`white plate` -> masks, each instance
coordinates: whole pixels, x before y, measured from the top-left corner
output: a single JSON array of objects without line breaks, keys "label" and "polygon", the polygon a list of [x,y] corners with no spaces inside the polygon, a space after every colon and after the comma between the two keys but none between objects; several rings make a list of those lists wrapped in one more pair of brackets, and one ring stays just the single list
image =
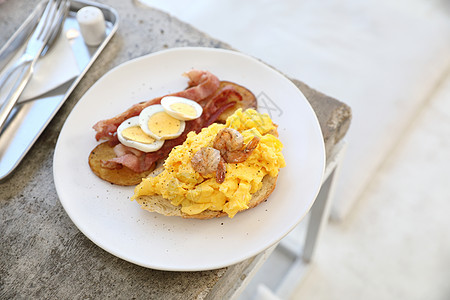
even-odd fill
[{"label": "white plate", "polygon": [[[141,57],[118,66],[106,74],[91,87],[77,104],[65,122],[56,145],[54,160],[54,176],[57,192],[64,208],[74,223],[86,236],[103,249],[127,261],[149,268],[177,271],[194,271],[214,269],[231,265],[256,255],[280,240],[300,222],[312,205],[320,187],[325,163],[324,143],[316,116],[306,99],[295,85],[278,72],[255,59],[234,51],[206,48],[176,48]],[[238,214],[232,219],[227,217],[209,220],[192,220],[163,216],[142,210],[138,204],[129,200],[133,193],[133,187],[119,187],[101,180],[92,173],[87,163],[89,153],[97,144],[92,127],[97,121],[111,117],[123,111],[133,104],[185,88],[187,81],[181,74],[192,68],[208,70],[223,80],[233,81],[249,88],[258,98],[259,111],[268,112],[279,127],[280,138],[285,147],[283,151],[287,166],[280,171],[277,187],[268,200],[255,208]]]}]

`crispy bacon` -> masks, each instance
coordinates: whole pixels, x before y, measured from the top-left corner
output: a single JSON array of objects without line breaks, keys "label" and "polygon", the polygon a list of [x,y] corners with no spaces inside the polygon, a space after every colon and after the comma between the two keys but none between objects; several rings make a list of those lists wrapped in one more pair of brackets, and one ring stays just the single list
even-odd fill
[{"label": "crispy bacon", "polygon": [[145,153],[136,149],[129,147],[123,145],[119,143],[113,148],[116,153],[117,157],[104,162],[103,160],[102,165],[103,167],[111,169],[119,169],[124,166],[129,168],[135,172],[139,173],[148,170],[152,167],[153,163],[148,161],[145,156]]},{"label": "crispy bacon", "polygon": [[206,103],[206,104],[203,108],[203,113],[201,117],[207,119],[204,123],[200,129],[208,126],[215,122],[222,113],[229,108],[234,106],[237,103],[233,101],[227,103],[228,98],[232,96],[232,95],[237,96],[238,100],[242,100],[242,97],[233,85],[228,85],[221,90],[219,94]]},{"label": "crispy bacon", "polygon": [[[216,76],[207,71],[193,69],[183,74],[189,78],[189,87],[182,91],[175,93],[169,95],[176,96],[187,98],[198,102],[210,96],[218,89],[220,82]],[[159,104],[163,97],[159,97],[148,101],[139,103],[132,106],[124,112],[110,119],[99,121],[93,127],[97,133],[95,137],[97,141],[101,139],[114,140],[118,126],[124,121],[129,118],[139,115],[142,110],[150,105]]]},{"label": "crispy bacon", "polygon": [[118,157],[103,163],[104,168],[116,169],[125,166],[136,172],[142,172],[151,168],[155,162],[168,156],[173,147],[180,145],[186,140],[187,134],[191,131],[198,133],[201,129],[210,125],[219,117],[222,112],[236,104],[235,102],[227,102],[226,100],[232,95],[236,96],[240,99],[240,94],[235,90],[233,86],[227,86],[220,91],[220,93],[210,99],[205,105],[203,109],[203,113],[201,117],[191,121],[186,122],[184,132],[178,137],[174,139],[166,140],[162,148],[154,152],[145,153],[135,149],[129,150],[126,148],[130,148],[118,143],[115,149],[116,154]]}]

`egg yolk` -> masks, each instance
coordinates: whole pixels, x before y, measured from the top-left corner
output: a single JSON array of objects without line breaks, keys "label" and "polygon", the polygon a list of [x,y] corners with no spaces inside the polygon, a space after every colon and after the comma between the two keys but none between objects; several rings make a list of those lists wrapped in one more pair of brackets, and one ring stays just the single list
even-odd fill
[{"label": "egg yolk", "polygon": [[149,130],[159,136],[163,136],[175,134],[175,133],[179,132],[181,125],[180,121],[172,117],[165,112],[161,111],[154,114],[149,118],[148,123]]},{"label": "egg yolk", "polygon": [[170,108],[175,111],[181,113],[190,117],[194,117],[196,115],[196,111],[195,108],[188,104],[178,102],[180,103],[174,103],[170,105]]},{"label": "egg yolk", "polygon": [[130,140],[146,144],[151,144],[155,142],[155,139],[154,139],[146,134],[139,126],[132,126],[127,128],[122,131],[122,136],[127,139]]}]

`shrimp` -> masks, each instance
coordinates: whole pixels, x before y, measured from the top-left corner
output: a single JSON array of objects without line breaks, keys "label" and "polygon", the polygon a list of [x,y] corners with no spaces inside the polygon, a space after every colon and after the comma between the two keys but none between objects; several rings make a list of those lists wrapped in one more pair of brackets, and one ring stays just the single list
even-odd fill
[{"label": "shrimp", "polygon": [[239,163],[244,161],[250,156],[253,151],[257,146],[259,142],[260,138],[255,136],[245,147],[244,144],[244,139],[242,134],[238,131],[234,129],[230,128],[225,128],[220,130],[216,136],[213,143],[213,148],[219,150],[225,162],[230,163]]},{"label": "shrimp", "polygon": [[260,140],[260,138],[256,136],[246,145],[244,145],[244,139],[241,133],[236,130],[229,128],[223,128],[216,136],[213,142],[213,147],[203,147],[192,156],[191,163],[194,170],[204,176],[209,174],[216,173],[216,182],[223,183],[226,175],[226,163],[240,163],[246,160],[257,146]]},{"label": "shrimp", "polygon": [[214,148],[220,151],[221,155],[229,151],[236,151],[242,149],[244,145],[244,139],[241,133],[235,129],[229,128],[222,128],[217,134],[213,142],[213,148]]},{"label": "shrimp", "polygon": [[226,171],[226,166],[225,162],[223,158],[221,158],[218,165],[216,172],[216,182],[219,183],[223,183],[225,179]]},{"label": "shrimp", "polygon": [[222,156],[226,163],[239,163],[243,162],[250,156],[253,151],[257,146],[260,140],[260,138],[256,136],[246,145],[246,146],[239,150],[233,151],[229,151],[225,152]]},{"label": "shrimp", "polygon": [[225,163],[222,158],[219,150],[209,147],[204,147],[197,151],[191,159],[191,163],[194,170],[204,176],[209,174],[216,173],[216,182],[221,183],[225,180],[226,167]]}]

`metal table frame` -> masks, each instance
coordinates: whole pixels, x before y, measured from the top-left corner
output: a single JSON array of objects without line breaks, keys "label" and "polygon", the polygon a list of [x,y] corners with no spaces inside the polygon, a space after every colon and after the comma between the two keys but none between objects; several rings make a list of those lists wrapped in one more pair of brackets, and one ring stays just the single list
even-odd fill
[{"label": "metal table frame", "polygon": [[[294,231],[302,226],[306,227],[304,235],[304,241],[299,243],[298,239],[292,238],[290,234],[280,241],[280,242],[254,257],[253,261],[243,271],[239,271],[241,274],[240,279],[233,285],[228,294],[228,299],[249,298],[242,295],[249,284],[257,284],[257,293],[252,295],[254,299],[288,299],[298,285],[303,279],[310,269],[319,240],[323,232],[329,218],[329,213],[340,168],[341,167],[347,144],[345,140],[341,140],[334,148],[332,153],[328,156],[322,185],[317,197],[308,215],[308,223],[301,222]],[[292,257],[293,261],[285,272],[283,278],[274,278],[274,280],[279,282],[275,289],[270,289],[267,285],[256,282],[252,282],[252,280],[263,265],[275,252],[282,252]],[[233,272],[233,267],[230,267],[228,272]]]}]

